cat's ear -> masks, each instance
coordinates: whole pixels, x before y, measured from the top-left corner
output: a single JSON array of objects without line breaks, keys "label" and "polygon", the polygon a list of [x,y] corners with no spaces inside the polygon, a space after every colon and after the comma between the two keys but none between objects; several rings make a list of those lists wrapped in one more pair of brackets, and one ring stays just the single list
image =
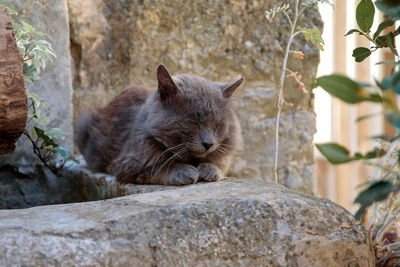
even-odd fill
[{"label": "cat's ear", "polygon": [[224,97],[229,98],[233,93],[242,83],[244,79],[242,76],[241,78],[234,82],[229,83],[220,85],[220,87]]},{"label": "cat's ear", "polygon": [[158,91],[161,101],[166,101],[170,99],[172,99],[177,96],[180,92],[178,88],[175,84],[171,76],[167,70],[164,65],[160,64],[157,68],[158,89]]}]

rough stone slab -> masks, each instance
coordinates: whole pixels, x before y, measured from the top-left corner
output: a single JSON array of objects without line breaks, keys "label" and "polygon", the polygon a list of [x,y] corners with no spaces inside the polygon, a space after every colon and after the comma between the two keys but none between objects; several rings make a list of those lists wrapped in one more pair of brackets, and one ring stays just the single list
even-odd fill
[{"label": "rough stone slab", "polygon": [[352,215],[339,206],[329,201],[297,193],[274,184],[255,180],[228,179],[221,182],[201,184],[169,189],[164,191],[134,195],[102,201],[38,207],[21,210],[0,210],[0,266],[205,266],[375,266],[374,255],[367,232],[362,226],[355,222]]},{"label": "rough stone slab", "polygon": [[[276,87],[278,83],[284,50],[289,31],[289,26],[285,16],[278,16],[273,23],[269,23],[265,17],[265,10],[291,1],[264,0],[244,1],[235,0],[227,1],[214,0],[208,1],[152,0],[135,1],[119,0],[68,0],[71,30],[71,52],[73,60],[74,114],[76,116],[90,106],[105,105],[115,95],[130,84],[142,84],[156,86],[155,69],[159,63],[164,63],[172,73],[189,73],[199,75],[211,80],[224,82],[236,80],[240,75],[246,77],[243,86],[235,92],[236,101],[235,105],[243,130],[244,150],[237,154],[231,174],[238,177],[265,178],[273,177],[273,127],[274,129]],[[285,83],[285,96],[287,101],[295,105],[291,108],[285,108],[281,125],[281,144],[280,153],[291,157],[281,156],[279,162],[280,182],[292,188],[312,194],[314,167],[312,138],[315,131],[315,119],[312,94],[302,94],[293,79],[288,78]],[[305,84],[309,86],[319,64],[319,51],[317,47],[305,41],[302,36],[295,37],[291,50],[302,50],[305,55],[304,61],[289,56],[288,68],[301,74]],[[300,26],[323,28],[317,9],[309,9],[300,21]],[[260,129],[264,125],[269,127]]]},{"label": "rough stone slab", "polygon": [[[49,128],[57,127],[63,130],[66,136],[65,140],[61,142],[61,146],[64,146],[67,150],[71,150],[72,136],[72,90],[71,67],[68,15],[66,0],[13,0],[12,3],[20,14],[19,18],[29,23],[38,30],[44,32],[49,35],[42,37],[51,42],[57,56],[53,63],[49,62],[47,68],[40,74],[41,79],[33,83],[26,83],[27,88],[41,97],[48,103],[49,109],[42,109],[50,121]],[[26,137],[23,137],[18,140],[16,153],[0,157],[0,166],[7,164],[18,165],[28,165],[38,161],[36,156],[34,155]]]}]

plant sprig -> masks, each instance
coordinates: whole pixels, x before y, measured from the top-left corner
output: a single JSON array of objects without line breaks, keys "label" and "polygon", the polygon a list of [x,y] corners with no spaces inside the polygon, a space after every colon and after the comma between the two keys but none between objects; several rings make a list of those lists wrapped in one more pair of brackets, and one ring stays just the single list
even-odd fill
[{"label": "plant sprig", "polygon": [[[59,141],[65,139],[65,134],[60,128],[53,128],[47,129],[45,128],[50,122],[41,109],[41,107],[49,108],[46,102],[36,94],[27,89],[27,94],[29,103],[28,118],[28,123],[33,120],[34,124],[30,130],[25,129],[24,134],[28,139],[32,145],[33,151],[43,164],[55,174],[60,177],[62,169],[68,160],[76,161],[74,157],[69,156],[67,151],[59,145]],[[18,49],[20,54],[23,67],[23,72],[25,81],[30,82],[40,79],[40,72],[45,69],[48,62],[53,62],[53,59],[56,58],[56,54],[51,45],[48,41],[39,38],[47,35],[37,30],[30,24],[22,20],[17,19],[18,13],[15,8],[11,3],[2,1],[0,5],[6,8],[11,20],[15,35]],[[62,159],[57,166],[54,163],[56,155],[60,155]]]},{"label": "plant sprig", "polygon": [[323,40],[320,31],[316,28],[309,29],[305,27],[297,27],[298,20],[306,9],[314,6],[320,3],[330,3],[326,0],[309,0],[304,2],[300,6],[300,0],[295,0],[294,13],[291,17],[292,12],[288,3],[281,6],[272,8],[266,11],[266,17],[271,23],[278,14],[282,13],[286,18],[290,26],[290,30],[288,42],[287,42],[282,63],[281,71],[277,93],[276,107],[277,111],[276,117],[274,151],[275,149],[274,158],[274,179],[277,184],[278,182],[278,169],[279,141],[279,130],[280,116],[284,105],[292,106],[293,105],[285,100],[283,94],[283,87],[287,71],[290,72],[288,76],[293,77],[298,85],[301,92],[307,93],[299,73],[292,71],[287,68],[288,54],[293,53],[297,59],[303,59],[304,55],[301,51],[291,51],[290,48],[295,37],[300,34],[304,34],[306,40],[316,44],[319,48],[323,50]]}]

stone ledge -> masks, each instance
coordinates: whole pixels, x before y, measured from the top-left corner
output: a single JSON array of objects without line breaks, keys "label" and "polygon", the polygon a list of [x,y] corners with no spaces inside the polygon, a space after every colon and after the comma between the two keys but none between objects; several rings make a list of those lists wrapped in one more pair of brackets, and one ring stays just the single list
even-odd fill
[{"label": "stone ledge", "polygon": [[106,266],[292,266],[374,266],[374,255],[366,230],[355,221],[352,215],[341,207],[327,200],[317,198],[290,191],[281,186],[257,180],[229,179],[216,183],[197,184],[183,187],[168,187],[167,190],[133,195],[100,201],[37,207],[19,210],[0,210],[0,266],[51,266],[55,265]]}]

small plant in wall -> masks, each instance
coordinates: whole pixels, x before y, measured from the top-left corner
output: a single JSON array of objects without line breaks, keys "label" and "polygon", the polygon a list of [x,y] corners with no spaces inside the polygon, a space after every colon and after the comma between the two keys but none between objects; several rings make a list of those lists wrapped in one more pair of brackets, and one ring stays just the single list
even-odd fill
[{"label": "small plant in wall", "polygon": [[294,105],[284,100],[283,88],[286,76],[295,79],[300,91],[304,93],[308,93],[301,79],[301,74],[296,71],[286,68],[290,53],[298,60],[302,60],[305,56],[302,51],[295,51],[291,50],[292,43],[295,37],[301,34],[305,37],[306,40],[316,45],[319,49],[323,50],[324,41],[322,39],[320,30],[316,27],[312,28],[300,27],[298,25],[298,20],[308,8],[314,8],[321,3],[330,3],[326,0],[307,0],[303,1],[298,0],[290,1],[293,4],[284,4],[266,11],[266,17],[271,23],[278,14],[283,14],[290,26],[290,31],[283,58],[277,94],[276,106],[277,112],[275,128],[274,159],[274,179],[277,184],[278,182],[278,164],[279,142],[279,129],[280,117],[284,105],[290,106]]},{"label": "small plant in wall", "polygon": [[[361,219],[372,204],[373,208],[370,213],[370,219],[368,224],[377,253],[377,266],[391,266],[391,260],[400,257],[400,241],[397,235],[395,223],[400,213],[400,202],[398,194],[400,190],[399,178],[400,172],[400,148],[399,144],[400,112],[398,104],[390,98],[392,94],[400,95],[400,66],[399,55],[395,45],[395,39],[400,33],[400,26],[396,29],[392,27],[400,18],[400,6],[397,1],[387,0],[381,0],[374,3],[370,0],[361,0],[356,9],[356,19],[359,29],[352,29],[345,35],[358,34],[370,41],[370,47],[358,47],[354,49],[352,55],[356,62],[361,62],[375,52],[382,49],[390,51],[396,60],[389,62],[379,62],[375,64],[391,66],[392,70],[390,75],[381,80],[376,79],[374,84],[359,83],[346,76],[334,74],[316,78],[315,85],[321,87],[333,96],[349,104],[356,104],[367,101],[380,104],[383,108],[381,113],[360,117],[358,121],[366,119],[373,115],[384,115],[388,121],[397,129],[397,134],[393,136],[380,136],[376,138],[387,145],[376,148],[365,154],[359,153],[351,155],[348,149],[336,143],[316,144],[319,150],[332,164],[340,164],[358,160],[370,160],[378,158],[378,169],[354,201],[361,206],[355,215],[356,219]],[[377,26],[375,32],[371,31],[373,25],[376,8],[385,14],[385,19]],[[367,220],[365,216],[363,221]]]},{"label": "small plant in wall", "polygon": [[[48,128],[49,120],[42,111],[43,108],[48,108],[46,102],[36,94],[27,89],[29,107],[28,114],[28,125],[23,134],[28,138],[32,146],[34,154],[39,158],[41,162],[55,174],[60,177],[60,172],[68,160],[76,160],[70,157],[65,149],[59,145],[59,141],[65,138],[63,131],[58,128]],[[47,62],[51,62],[56,55],[50,43],[40,38],[46,35],[46,34],[37,30],[29,24],[17,18],[18,13],[12,4],[8,2],[0,2],[0,5],[6,7],[8,14],[9,14],[16,38],[17,46],[21,56],[24,77],[26,82],[31,82],[40,79],[39,73],[46,68]],[[56,162],[57,155],[60,155],[62,159]]]}]

